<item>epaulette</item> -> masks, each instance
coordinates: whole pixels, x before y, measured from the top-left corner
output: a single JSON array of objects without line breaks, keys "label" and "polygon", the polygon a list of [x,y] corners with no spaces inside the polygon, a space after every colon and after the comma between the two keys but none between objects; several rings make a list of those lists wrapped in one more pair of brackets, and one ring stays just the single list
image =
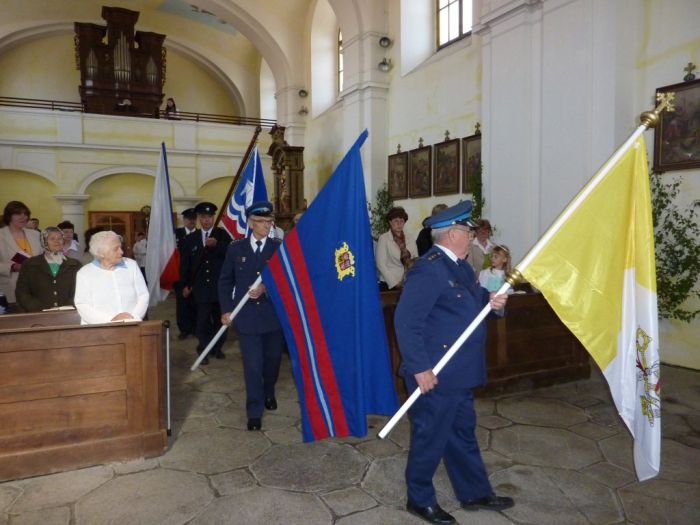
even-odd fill
[{"label": "epaulette", "polygon": [[283,240],[276,238],[272,238],[271,240],[275,243],[280,244],[280,246],[283,242]]},{"label": "epaulette", "polygon": [[248,238],[240,238],[238,239],[233,239],[231,242],[231,244],[234,244],[239,243],[244,241],[248,241]]},{"label": "epaulette", "polygon": [[436,251],[426,257],[427,260],[432,261],[436,260],[442,257],[443,256],[443,252],[441,251]]}]

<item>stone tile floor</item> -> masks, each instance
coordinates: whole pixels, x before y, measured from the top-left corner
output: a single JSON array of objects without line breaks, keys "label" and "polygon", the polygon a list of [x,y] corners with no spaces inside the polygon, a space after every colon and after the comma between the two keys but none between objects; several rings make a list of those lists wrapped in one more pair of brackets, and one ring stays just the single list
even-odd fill
[{"label": "stone tile floor", "polygon": [[[172,332],[172,436],[168,451],[158,458],[96,466],[76,471],[0,483],[0,525],[177,524],[326,524],[349,525],[424,523],[404,510],[405,492],[403,474],[409,441],[409,423],[403,420],[385,441],[375,437],[387,418],[371,417],[371,434],[364,438],[328,440],[311,444],[301,443],[297,397],[288,359],[284,358],[277,396],[280,408],[263,416],[263,433],[245,430],[243,368],[235,340],[224,346],[228,357],[190,373],[189,367],[195,360],[195,339],[177,340]],[[598,373],[588,380],[518,394],[478,399],[479,427],[478,436],[493,485],[498,493],[515,497],[516,506],[502,513],[464,511],[459,508],[442,467],[435,479],[441,505],[454,514],[459,523],[560,525],[573,524],[698,524],[700,515],[700,372],[664,366],[662,370],[663,392],[661,474],[654,480],[637,483],[632,464],[631,438],[614,411],[606,386]],[[151,315],[155,318],[173,318],[174,302],[169,300]]]}]

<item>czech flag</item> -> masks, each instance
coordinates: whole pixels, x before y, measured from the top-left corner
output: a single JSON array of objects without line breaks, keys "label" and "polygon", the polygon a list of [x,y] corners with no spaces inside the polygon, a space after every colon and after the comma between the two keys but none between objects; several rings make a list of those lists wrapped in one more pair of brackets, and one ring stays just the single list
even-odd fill
[{"label": "czech flag", "polygon": [[150,305],[154,306],[165,299],[175,282],[179,280],[179,251],[176,246],[175,229],[172,206],[165,144],[162,143],[160,156],[155,181],[148,232],[148,240],[146,256],[146,276],[150,297]]}]

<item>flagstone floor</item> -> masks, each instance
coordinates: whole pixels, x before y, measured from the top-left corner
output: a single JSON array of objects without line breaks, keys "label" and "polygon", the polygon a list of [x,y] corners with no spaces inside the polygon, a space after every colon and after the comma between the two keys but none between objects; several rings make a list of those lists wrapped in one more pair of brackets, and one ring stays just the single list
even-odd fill
[{"label": "flagstone floor", "polygon": [[[227,357],[191,373],[189,369],[195,358],[195,339],[178,341],[172,330],[173,426],[169,450],[159,458],[100,466],[0,484],[0,525],[177,524],[326,524],[349,525],[424,523],[405,511],[404,469],[409,441],[409,424],[403,420],[385,441],[375,437],[387,418],[371,417],[371,434],[365,438],[339,439],[307,444],[301,443],[298,404],[289,362],[285,357],[277,394],[279,410],[265,413],[262,432],[245,431],[244,394],[241,359],[235,340],[225,346]],[[479,424],[478,436],[493,485],[498,493],[515,497],[516,506],[502,513],[482,511],[471,513],[460,510],[443,468],[435,479],[441,505],[461,523],[497,525],[504,524],[700,524],[700,372],[663,366],[662,468],[658,478],[640,484],[634,477],[630,437],[617,416],[599,374],[588,380],[518,394],[478,399]],[[172,298],[157,309],[151,317],[175,319]]]}]

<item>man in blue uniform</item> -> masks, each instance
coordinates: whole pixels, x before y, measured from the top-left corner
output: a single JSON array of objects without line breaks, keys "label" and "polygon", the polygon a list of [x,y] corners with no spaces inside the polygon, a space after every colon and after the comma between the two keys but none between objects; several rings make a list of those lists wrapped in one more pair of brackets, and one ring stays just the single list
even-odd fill
[{"label": "man in blue uniform", "polygon": [[418,260],[408,273],[395,315],[395,327],[402,357],[400,371],[410,392],[419,387],[422,394],[410,410],[411,424],[411,444],[406,471],[407,495],[407,510],[431,523],[454,523],[455,519],[438,505],[432,478],[442,458],[456,494],[465,510],[502,510],[513,506],[513,499],[494,495],[481,456],[475,434],[476,420],[471,389],[486,382],[486,372],[484,348],[486,328],[483,322],[453,357],[437,378],[431,370],[488,302],[495,311],[503,308],[507,298],[506,294],[496,295],[480,287],[470,266],[465,260],[473,238],[470,201],[464,201],[437,214],[426,221],[432,232],[434,246]]},{"label": "man in blue uniform", "polygon": [[230,324],[229,314],[247,293],[250,297],[233,321],[238,334],[243,361],[246,390],[246,410],[248,419],[247,430],[260,430],[263,409],[276,410],[275,385],[278,377],[284,340],[282,330],[271,302],[262,283],[251,289],[266,263],[281,244],[279,240],[268,237],[273,223],[271,202],[254,202],[246,211],[251,236],[235,241],[229,245],[219,281],[219,298],[223,313],[221,320],[223,324]]},{"label": "man in blue uniform", "polygon": [[[183,288],[188,284],[179,279],[174,285],[176,296],[176,318],[179,331],[178,339],[183,339],[196,332],[196,308],[191,295],[186,298],[183,295]],[[188,235],[197,231],[196,227],[197,215],[194,208],[188,208],[182,212],[183,226],[175,229],[175,234],[177,246],[182,258],[184,240]]]},{"label": "man in blue uniform", "polygon": [[[231,239],[228,233],[221,228],[214,226],[216,206],[209,202],[203,202],[194,207],[201,229],[189,234],[182,243],[181,260],[181,280],[184,284],[182,293],[185,298],[192,296],[196,307],[196,334],[198,339],[197,354],[201,353],[219,329],[221,313],[217,290],[217,284],[228,245]],[[226,358],[221,349],[226,339],[225,332],[210,353],[219,359]],[[205,357],[201,364],[208,364],[208,357]]]}]

